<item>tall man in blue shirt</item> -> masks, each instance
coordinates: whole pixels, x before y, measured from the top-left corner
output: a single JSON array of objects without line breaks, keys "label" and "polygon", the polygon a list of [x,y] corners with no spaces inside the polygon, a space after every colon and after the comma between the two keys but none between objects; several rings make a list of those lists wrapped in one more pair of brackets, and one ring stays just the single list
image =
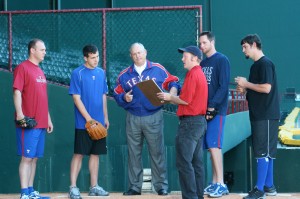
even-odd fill
[{"label": "tall man in blue shirt", "polygon": [[208,103],[207,114],[206,118],[208,122],[207,125],[207,130],[204,141],[204,147],[209,150],[211,157],[213,178],[211,183],[204,189],[204,193],[212,197],[221,197],[221,196],[229,193],[227,187],[224,183],[223,176],[223,166],[222,149],[224,129],[225,120],[227,111],[229,87],[230,75],[230,64],[228,58],[224,55],[216,51],[215,46],[215,35],[211,32],[202,32],[199,39],[200,41],[200,47],[202,51],[206,56],[206,58],[202,60],[201,64],[203,72],[206,76],[208,85]]},{"label": "tall man in blue shirt", "polygon": [[156,82],[158,86],[167,90],[173,95],[176,95],[179,88],[178,79],[177,77],[173,76],[161,65],[157,63],[151,62],[146,59],[147,51],[141,43],[133,43],[130,49],[130,55],[133,61],[133,64],[122,71],[119,75],[117,80],[117,84],[114,90],[114,97],[119,106],[123,107],[127,111],[126,122],[126,130],[128,149],[128,164],[129,190],[122,194],[126,196],[131,195],[141,195],[141,190],[143,181],[142,158],[141,159],[144,139],[146,139],[151,161],[151,170],[153,186],[159,195],[167,195],[168,186],[166,165],[164,149],[163,120],[162,106],[153,106],[147,98],[143,94],[136,85],[139,82],[146,80],[152,79]]}]

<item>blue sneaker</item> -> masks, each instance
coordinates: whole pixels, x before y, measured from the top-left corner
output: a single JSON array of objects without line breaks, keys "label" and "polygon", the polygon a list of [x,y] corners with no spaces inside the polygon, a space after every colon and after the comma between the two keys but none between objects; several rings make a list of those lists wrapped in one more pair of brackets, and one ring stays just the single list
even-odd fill
[{"label": "blue sneaker", "polygon": [[207,195],[208,195],[214,192],[215,190],[215,185],[217,185],[213,183],[209,183],[209,185],[204,189],[204,193],[202,194]]},{"label": "blue sneaker", "polygon": [[38,191],[34,191],[29,194],[29,199],[50,199],[50,197],[44,196],[40,196]]},{"label": "blue sneaker", "polygon": [[229,193],[228,189],[225,183],[223,186],[221,183],[216,183],[215,185],[215,189],[213,193],[209,194],[209,196],[215,198],[222,197],[224,195],[228,195]]}]

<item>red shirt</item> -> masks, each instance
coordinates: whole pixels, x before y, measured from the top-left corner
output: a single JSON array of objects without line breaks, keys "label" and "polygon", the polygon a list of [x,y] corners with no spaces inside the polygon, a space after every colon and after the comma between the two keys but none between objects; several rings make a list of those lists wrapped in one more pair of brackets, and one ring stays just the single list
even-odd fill
[{"label": "red shirt", "polygon": [[45,76],[43,72],[40,67],[34,64],[28,60],[26,60],[16,67],[14,74],[13,88],[19,90],[22,95],[22,110],[24,115],[29,117],[33,117],[37,122],[37,126],[34,128],[48,128],[48,105],[47,88],[47,84]]},{"label": "red shirt", "polygon": [[181,91],[179,98],[188,103],[188,105],[178,105],[178,109],[177,114],[179,116],[200,115],[205,115],[207,107],[208,91],[207,81],[205,76],[200,66],[196,66],[191,69],[191,70],[187,72]]}]

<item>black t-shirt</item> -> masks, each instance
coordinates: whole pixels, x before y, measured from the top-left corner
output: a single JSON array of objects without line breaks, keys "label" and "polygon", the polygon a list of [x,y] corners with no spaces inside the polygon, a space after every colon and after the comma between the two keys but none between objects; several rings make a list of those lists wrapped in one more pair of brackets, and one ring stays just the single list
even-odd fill
[{"label": "black t-shirt", "polygon": [[256,84],[264,84],[266,83],[271,84],[271,89],[270,93],[261,93],[248,89],[247,92],[247,97],[249,109],[250,120],[253,121],[261,120],[276,119],[280,119],[279,99],[277,81],[275,67],[271,60],[264,56],[258,60],[251,66],[249,78],[249,82]]}]

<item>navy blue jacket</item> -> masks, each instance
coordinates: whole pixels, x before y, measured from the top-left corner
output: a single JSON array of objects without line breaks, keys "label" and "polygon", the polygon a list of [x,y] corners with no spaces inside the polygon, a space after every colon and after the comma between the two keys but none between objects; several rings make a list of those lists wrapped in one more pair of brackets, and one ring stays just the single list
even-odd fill
[{"label": "navy blue jacket", "polygon": [[224,55],[218,52],[217,52],[210,57],[203,59],[201,63],[200,64],[204,73],[206,76],[207,81],[208,85],[208,107],[210,108],[214,108],[219,111],[218,115],[226,115],[227,111],[228,99],[229,90],[230,76],[230,64],[228,58]]}]

